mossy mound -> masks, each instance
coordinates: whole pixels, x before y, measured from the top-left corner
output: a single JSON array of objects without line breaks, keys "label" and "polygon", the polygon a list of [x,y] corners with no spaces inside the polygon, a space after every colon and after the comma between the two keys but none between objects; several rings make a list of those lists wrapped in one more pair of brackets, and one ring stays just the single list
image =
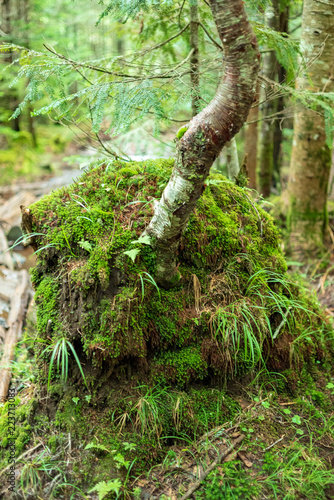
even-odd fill
[{"label": "mossy mound", "polygon": [[[73,347],[82,364],[89,384],[98,383],[113,378],[150,382],[162,382],[182,386],[201,380],[219,383],[225,377],[243,376],[262,363],[277,371],[284,371],[293,379],[293,372],[304,364],[324,361],[333,344],[332,330],[313,298],[306,294],[301,286],[287,277],[278,232],[270,215],[254,203],[247,191],[232,184],[220,175],[212,175],[183,235],[178,258],[183,279],[179,287],[166,291],[157,287],[154,278],[156,259],[153,242],[141,237],[153,214],[153,202],[160,197],[171,173],[173,161],[163,159],[128,163],[115,161],[112,166],[101,165],[86,171],[78,181],[43,198],[23,212],[23,226],[39,256],[37,267],[31,272],[38,306],[38,335],[37,350],[45,384],[52,351],[54,361],[63,359],[59,352],[59,341],[67,340],[69,353]],[[81,372],[73,361],[71,376],[78,379]]]}]

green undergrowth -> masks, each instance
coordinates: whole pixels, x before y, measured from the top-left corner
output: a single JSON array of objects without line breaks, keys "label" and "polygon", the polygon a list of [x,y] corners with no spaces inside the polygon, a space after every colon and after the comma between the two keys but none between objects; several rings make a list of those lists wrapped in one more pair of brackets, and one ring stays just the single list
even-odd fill
[{"label": "green undergrowth", "polygon": [[[104,374],[98,381],[96,375],[102,373],[120,380],[135,378],[139,382],[174,384],[181,388],[198,381],[220,385],[232,377],[243,376],[265,366],[276,371],[290,372],[291,384],[304,363],[329,361],[333,345],[333,333],[328,321],[313,298],[298,281],[288,276],[277,230],[271,217],[253,202],[248,191],[234,185],[217,173],[211,176],[190,220],[182,239],[178,258],[182,277],[181,286],[168,290],[159,289],[154,281],[156,258],[153,241],[142,235],[153,213],[153,202],[160,197],[171,173],[173,160],[160,159],[141,162],[121,162],[89,168],[73,185],[54,192],[32,205],[23,223],[39,256],[37,265],[32,271],[32,281],[36,290],[38,338],[34,346],[41,368],[52,359],[49,377],[56,379],[61,363],[66,362],[69,355],[59,350],[59,345],[67,345],[70,353],[75,351],[85,366],[88,387],[104,382]],[[68,368],[76,379],[80,378],[81,364],[73,359]],[[41,371],[41,382],[45,383],[45,372]]]},{"label": "green undergrowth", "polygon": [[[48,394],[20,370],[18,374],[25,380],[25,388],[15,397],[16,409],[17,433],[14,437],[16,452],[17,489],[20,495],[29,498],[89,498],[89,491],[99,492],[101,498],[171,500],[175,494],[179,498],[191,487],[199,471],[207,469],[224,443],[229,444],[243,433],[244,439],[237,449],[242,453],[229,456],[230,461],[217,466],[201,484],[192,498],[213,500],[224,498],[231,500],[252,500],[256,498],[267,498],[271,500],[318,500],[331,498],[334,486],[334,476],[331,462],[334,449],[334,422],[332,412],[334,400],[334,375],[324,374],[322,366],[316,366],[311,374],[305,371],[300,374],[299,385],[294,396],[278,393],[274,386],[279,374],[262,372],[252,384],[227,385],[225,391],[201,385],[192,385],[186,390],[179,390],[174,387],[124,384],[115,384],[90,394],[71,384],[54,384]],[[4,470],[9,456],[7,404],[0,405],[0,469]],[[22,387],[20,380],[14,378],[12,387]],[[37,366],[32,372],[37,374]]]},{"label": "green undergrowth", "polygon": [[63,152],[68,144],[72,139],[73,135],[67,131],[59,127],[52,125],[46,126],[38,126],[36,132],[39,143],[35,144],[33,135],[28,130],[14,131],[10,127],[0,126],[1,141],[0,156],[1,176],[0,185],[4,185],[11,184],[18,181],[32,181],[44,174],[49,173],[54,166],[56,155]]}]

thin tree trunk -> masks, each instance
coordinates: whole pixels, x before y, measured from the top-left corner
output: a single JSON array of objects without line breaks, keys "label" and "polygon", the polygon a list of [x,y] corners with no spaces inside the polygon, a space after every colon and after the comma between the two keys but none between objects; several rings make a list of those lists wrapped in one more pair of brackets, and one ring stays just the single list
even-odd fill
[{"label": "thin tree trunk", "polygon": [[[262,120],[261,131],[259,180],[260,180],[260,191],[264,197],[268,197],[270,193],[273,169],[273,141],[274,127],[271,121],[265,119],[275,112],[276,101],[274,100],[267,99],[267,91],[265,87],[261,93],[261,101],[264,101],[261,107]],[[274,80],[277,72],[277,60],[274,51],[269,51],[264,54],[263,61],[263,75],[268,78]],[[265,24],[270,28],[276,30],[278,29],[278,0],[273,0],[271,5],[266,8],[265,13]]]},{"label": "thin tree trunk", "polygon": [[[15,21],[17,21],[17,11],[14,4],[13,0],[4,0],[0,3],[1,9],[1,21],[2,19],[1,28],[6,34],[4,41],[9,42],[15,41],[14,37],[15,25]],[[6,108],[11,111],[11,115],[15,110],[19,103],[19,101],[17,89],[11,88],[7,93],[5,101],[3,105]],[[15,119],[11,120],[10,124],[11,128],[15,131],[20,131],[20,117],[16,117]],[[10,65],[13,61],[13,54],[10,50],[9,52],[4,53],[3,59],[6,65]]]},{"label": "thin tree trunk", "polygon": [[331,166],[329,178],[328,189],[328,197],[330,200],[334,200],[334,140],[333,142],[332,151]]},{"label": "thin tree trunk", "polygon": [[[273,170],[274,174],[273,179],[273,183],[276,188],[279,182],[280,184],[280,176],[282,156],[282,142],[283,138],[282,121],[280,120],[274,120],[273,145]],[[279,21],[279,31],[282,33],[289,33],[288,25],[289,17],[289,8],[290,7],[286,6],[280,14]],[[278,82],[281,83],[285,81],[287,75],[286,70],[281,64],[277,62],[277,68]],[[281,113],[285,107],[285,95],[280,95],[277,100],[276,111]]]},{"label": "thin tree trunk", "polygon": [[[331,152],[326,142],[325,123],[323,112],[316,110],[303,109],[295,114],[293,143],[288,188],[289,205],[288,210],[288,221],[290,233],[290,250],[297,257],[313,256],[323,248],[324,235],[327,222],[327,196],[328,182],[331,164]],[[334,81],[333,77],[334,69],[334,0],[305,0],[304,5],[302,23],[302,48],[306,69],[297,82],[297,88],[310,90],[316,92],[328,92],[334,90]]]},{"label": "thin tree trunk", "polygon": [[153,237],[157,250],[157,259],[156,280],[161,286],[168,287],[178,283],[180,278],[177,268],[177,252],[182,233],[187,225],[190,216],[205,187],[204,184],[213,163],[224,145],[234,137],[245,121],[254,98],[256,82],[259,66],[259,52],[256,38],[246,16],[242,0],[211,0],[211,8],[220,38],[225,49],[224,66],[224,76],[212,101],[196,116],[190,121],[188,129],[179,140],[174,169],[160,200],[156,205],[154,215],[147,229],[147,233]]},{"label": "thin tree trunk", "polygon": [[190,31],[190,46],[192,53],[190,60],[190,66],[191,70],[190,77],[191,81],[192,97],[192,116],[195,116],[199,111],[200,90],[199,87],[199,57],[198,36],[199,26],[198,7],[197,0],[195,3],[191,3],[190,8],[190,23],[189,27]]},{"label": "thin tree trunk", "polygon": [[233,181],[235,181],[240,169],[239,161],[238,156],[237,146],[235,137],[232,138],[232,139],[225,144],[227,161],[228,178]]},{"label": "thin tree trunk", "polygon": [[[247,119],[248,125],[246,129],[245,140],[245,155],[247,155],[246,165],[248,173],[249,181],[248,187],[252,189],[257,189],[256,169],[257,167],[257,158],[258,130],[259,106],[257,105],[252,107],[251,106]],[[260,87],[258,81],[256,89],[256,99],[259,99]]]}]

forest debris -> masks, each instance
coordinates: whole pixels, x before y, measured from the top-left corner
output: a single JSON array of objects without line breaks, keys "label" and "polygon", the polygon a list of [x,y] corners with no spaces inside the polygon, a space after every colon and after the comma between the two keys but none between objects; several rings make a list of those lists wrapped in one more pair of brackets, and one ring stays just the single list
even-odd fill
[{"label": "forest debris", "polygon": [[36,201],[36,196],[28,191],[21,191],[13,196],[0,207],[0,220],[3,220],[8,226],[8,230],[13,227],[16,226],[20,227],[21,220],[21,216],[20,205],[28,206]]},{"label": "forest debris", "polygon": [[10,306],[10,311],[7,323],[8,323],[8,330],[5,337],[5,341],[3,349],[3,354],[1,362],[3,368],[0,374],[0,401],[4,401],[7,397],[11,376],[11,369],[10,364],[14,357],[16,344],[21,335],[22,327],[24,316],[24,312],[28,302],[29,294],[29,276],[27,270],[22,270],[18,273],[21,279],[12,298]]},{"label": "forest debris", "polygon": [[242,434],[223,452],[219,454],[216,460],[208,467],[200,478],[191,487],[181,498],[181,500],[185,500],[191,497],[192,494],[198,489],[202,482],[215,468],[215,467],[221,463],[224,458],[226,458],[245,437],[246,436]]},{"label": "forest debris", "polygon": [[[35,446],[34,447],[27,450],[18,457],[16,458],[16,462],[18,462],[24,458],[30,455],[42,446],[44,446],[44,443],[41,442]],[[11,462],[8,466],[1,471],[0,472],[0,477],[8,470],[9,470],[12,465],[12,463]]]},{"label": "forest debris", "polygon": [[[0,225],[0,256],[2,263],[6,265],[10,270],[14,270],[14,264],[10,254],[8,251],[8,243],[4,231]],[[1,220],[1,215],[0,218]]]},{"label": "forest debris", "polygon": [[265,452],[272,448],[273,447],[277,444],[284,439],[285,435],[285,433],[281,438],[276,441],[263,450]]},{"label": "forest debris", "polygon": [[243,450],[242,450],[237,453],[237,454],[240,459],[247,468],[251,468],[253,466],[253,462],[248,459],[247,457],[247,453]]}]

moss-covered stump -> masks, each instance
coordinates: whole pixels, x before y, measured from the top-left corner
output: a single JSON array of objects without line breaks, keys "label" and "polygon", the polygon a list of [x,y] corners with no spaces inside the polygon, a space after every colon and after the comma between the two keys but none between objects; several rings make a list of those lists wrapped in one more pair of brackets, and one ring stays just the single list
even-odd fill
[{"label": "moss-covered stump", "polygon": [[[224,379],[244,376],[262,364],[270,370],[283,372],[292,385],[296,382],[296,374],[304,365],[328,361],[333,343],[332,330],[313,298],[305,293],[302,287],[288,277],[277,230],[271,217],[253,202],[248,192],[232,184],[220,175],[212,175],[184,233],[178,258],[183,279],[180,286],[167,291],[158,288],[154,280],[156,261],[153,241],[141,236],[152,216],[154,200],[159,198],[171,172],[173,161],[161,159],[142,162],[116,162],[111,166],[100,165],[85,172],[78,181],[47,196],[23,211],[23,225],[39,257],[37,266],[32,272],[32,280],[36,291],[38,335],[36,348],[42,383],[46,383],[48,376],[59,377],[56,367],[62,365],[62,373],[67,375],[66,349],[71,359],[68,370],[73,383],[81,378],[79,366],[83,368],[88,386],[96,389],[111,380],[173,384],[181,388],[198,381],[219,385]],[[48,368],[54,364],[52,374]]]}]

